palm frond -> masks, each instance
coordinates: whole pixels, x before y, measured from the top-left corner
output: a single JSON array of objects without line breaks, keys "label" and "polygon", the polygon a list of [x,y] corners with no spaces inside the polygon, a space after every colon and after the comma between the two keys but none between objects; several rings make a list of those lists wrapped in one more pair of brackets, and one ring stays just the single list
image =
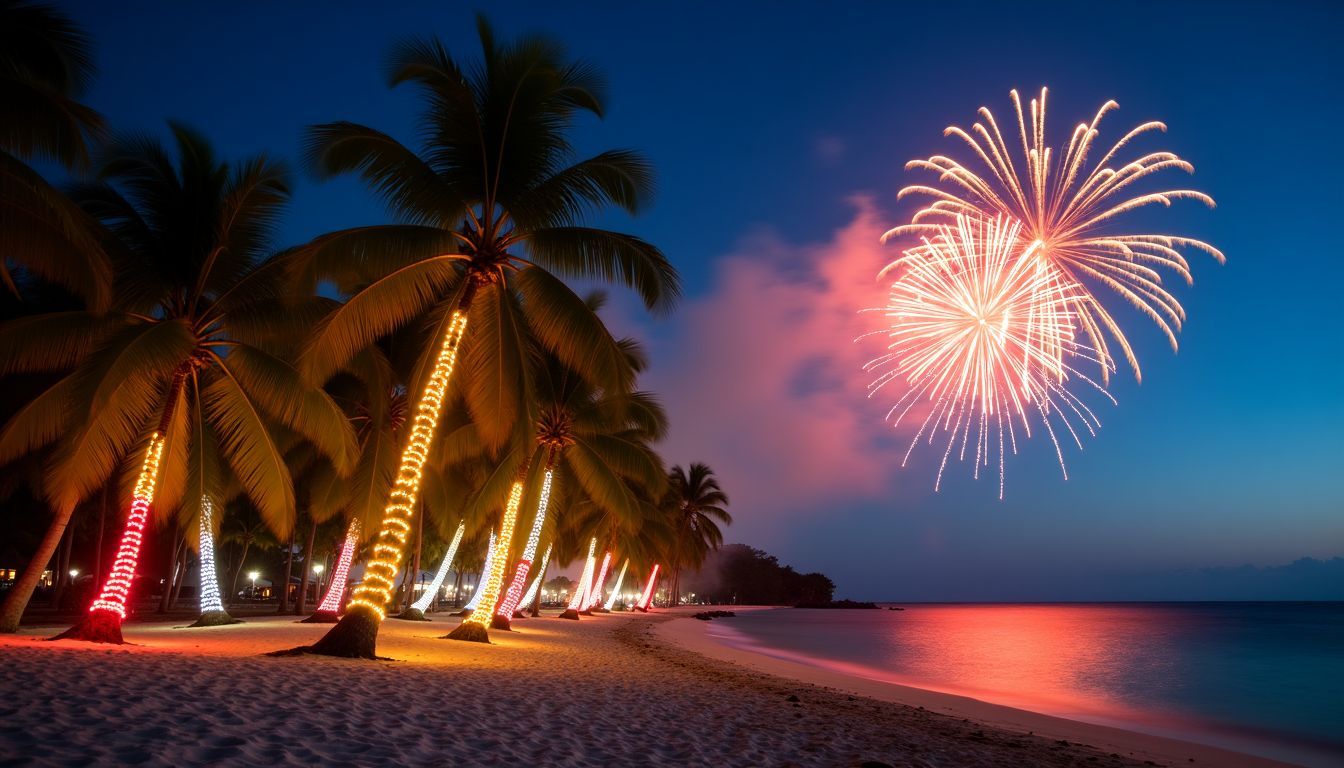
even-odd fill
[{"label": "palm frond", "polygon": [[564,226],[537,229],[522,235],[529,253],[535,262],[558,274],[578,278],[596,278],[630,287],[637,292],[649,310],[661,313],[669,312],[680,297],[681,290],[680,279],[675,269],[658,248],[635,236],[588,227]]}]

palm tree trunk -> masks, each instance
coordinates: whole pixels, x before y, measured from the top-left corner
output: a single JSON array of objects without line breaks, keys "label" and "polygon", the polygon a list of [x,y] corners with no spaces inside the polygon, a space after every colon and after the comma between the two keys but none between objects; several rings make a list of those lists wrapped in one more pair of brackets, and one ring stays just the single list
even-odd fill
[{"label": "palm tree trunk", "polygon": [[312,569],[311,563],[313,547],[318,522],[314,519],[310,528],[310,532],[304,552],[305,555],[303,573],[301,580],[301,586],[297,601],[295,614],[300,615],[305,614],[307,601],[307,590]]},{"label": "palm tree trunk", "polygon": [[165,613],[169,610],[172,590],[177,575],[179,556],[179,544],[176,536],[177,530],[177,524],[174,520],[169,529],[169,534],[166,538],[170,546],[170,554],[167,571],[164,579],[162,592],[157,613]]},{"label": "palm tree trunk", "polygon": [[283,613],[287,612],[289,604],[289,588],[292,571],[293,558],[296,541],[295,540],[296,532],[292,532],[288,546],[283,580],[280,592],[280,599],[277,613]]},{"label": "palm tree trunk", "polygon": [[77,624],[53,639],[72,639],[119,644],[123,642],[121,628],[126,612],[126,604],[133,586],[141,548],[143,532],[155,494],[160,473],[162,453],[175,409],[190,368],[184,364],[174,372],[159,423],[146,448],[141,471],[134,490],[133,499],[123,532],[117,557],[90,612]]},{"label": "palm tree trunk", "polygon": [[250,547],[251,539],[245,539],[244,544],[237,568],[235,570],[229,595],[229,602],[231,602],[236,598],[237,592],[237,583],[246,563],[246,556]]},{"label": "palm tree trunk", "polygon": [[349,567],[353,559],[358,540],[359,523],[357,518],[350,520],[335,569],[331,574],[326,593],[313,615],[303,620],[306,623],[335,623],[344,597]]},{"label": "palm tree trunk", "polygon": [[91,574],[95,577],[102,572],[101,568],[103,552],[105,521],[113,483],[110,481],[103,486],[99,508],[99,520],[94,557],[94,566]]},{"label": "palm tree trunk", "polygon": [[527,576],[535,556],[546,517],[549,498],[551,491],[555,464],[558,459],[558,451],[553,448],[548,451],[548,457],[544,471],[542,488],[539,496],[538,507],[524,550],[517,564],[513,578],[504,592],[498,609],[490,620],[492,628],[510,630],[513,616],[526,585]]},{"label": "palm tree trunk", "polygon": [[219,593],[213,520],[213,504],[209,496],[201,498],[201,507],[198,545],[200,556],[199,602],[200,612],[196,622],[189,626],[196,627],[215,626],[240,622],[229,615],[225,609]]},{"label": "palm tree trunk", "polygon": [[51,603],[53,608],[60,611],[61,601],[69,580],[68,570],[74,530],[74,525],[67,525],[57,557],[57,563],[55,569],[55,579]]},{"label": "palm tree trunk", "polygon": [[[538,584],[535,596],[531,604],[531,615],[534,619],[539,616],[542,593],[544,589],[546,572],[548,569],[548,558],[544,558],[541,570],[538,575]],[[550,550],[548,548],[548,555]]]},{"label": "palm tree trunk", "polygon": [[58,509],[42,539],[27,566],[7,593],[3,602],[0,606],[0,632],[12,633],[17,631],[23,613],[42,574],[53,555],[69,522],[73,511],[72,507],[67,509]]},{"label": "palm tree trunk", "polygon": [[169,607],[177,605],[189,566],[189,553],[185,533],[180,545],[179,565],[172,590],[172,595]]},{"label": "palm tree trunk", "polygon": [[451,315],[433,370],[417,402],[416,416],[401,455],[398,473],[388,500],[376,539],[378,548],[366,567],[364,579],[352,598],[349,609],[337,624],[314,645],[296,648],[280,653],[312,653],[345,657],[376,658],[376,638],[403,550],[409,517],[413,514],[419,491],[419,479],[438,425],[447,386],[455,366],[458,350],[465,333],[470,306],[478,285],[475,276],[469,275],[457,308]]},{"label": "palm tree trunk", "polygon": [[432,608],[437,600],[437,596],[448,571],[454,559],[465,530],[465,522],[459,524],[454,537],[433,579],[417,600],[397,618],[409,620],[425,620],[424,613]]},{"label": "palm tree trunk", "polygon": [[518,509],[521,503],[524,486],[531,459],[530,455],[519,468],[507,501],[495,552],[489,573],[483,575],[484,580],[482,598],[475,611],[446,637],[451,639],[475,642],[489,642],[487,629],[492,623],[495,610],[503,588],[513,532],[516,527]]},{"label": "palm tree trunk", "polygon": [[416,546],[413,555],[411,572],[415,575],[409,585],[403,601],[402,612],[406,611],[416,599],[414,595],[416,586],[419,582],[420,576],[421,558],[423,543],[424,511],[423,499],[420,505],[420,515],[418,515],[417,526]]}]

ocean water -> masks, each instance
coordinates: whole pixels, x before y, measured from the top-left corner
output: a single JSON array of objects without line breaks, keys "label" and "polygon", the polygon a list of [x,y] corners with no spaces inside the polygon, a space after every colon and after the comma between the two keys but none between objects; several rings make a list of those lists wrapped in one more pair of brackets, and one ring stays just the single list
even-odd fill
[{"label": "ocean water", "polygon": [[994,703],[1225,747],[1307,765],[1344,766],[1344,603],[1110,603],[1102,604],[901,604],[905,611],[786,609],[745,613],[710,624],[711,633],[730,645],[860,676],[969,696]]}]

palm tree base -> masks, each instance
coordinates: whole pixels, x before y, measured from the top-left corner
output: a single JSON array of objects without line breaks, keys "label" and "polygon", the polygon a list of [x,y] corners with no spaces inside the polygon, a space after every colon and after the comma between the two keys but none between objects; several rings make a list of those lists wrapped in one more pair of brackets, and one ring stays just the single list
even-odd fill
[{"label": "palm tree base", "polygon": [[339,621],[339,616],[336,612],[322,611],[318,611],[296,623],[309,623],[334,624]]},{"label": "palm tree base", "polygon": [[469,617],[473,614],[473,609],[464,609],[453,613],[449,616],[458,617]]},{"label": "palm tree base", "polygon": [[611,611],[605,608],[595,608],[590,611],[592,613],[610,613]]},{"label": "palm tree base", "polygon": [[580,615],[589,616],[593,616],[593,609],[585,609],[579,612]]},{"label": "palm tree base", "polygon": [[54,640],[70,639],[101,643],[116,644],[124,644],[121,628],[122,619],[115,612],[100,609],[91,611],[79,623],[62,633],[49,639]]},{"label": "palm tree base", "polygon": [[558,618],[575,620],[579,620],[580,613],[575,609],[566,609]]},{"label": "palm tree base", "polygon": [[211,611],[203,612],[194,623],[187,627],[190,628],[211,627],[242,623],[242,621],[234,618],[226,611]]},{"label": "palm tree base", "polygon": [[489,637],[487,628],[473,622],[464,622],[441,639],[450,639],[470,642],[489,643]]},{"label": "palm tree base", "polygon": [[430,621],[421,610],[413,607],[406,609],[399,614],[391,618],[403,620],[427,622]]},{"label": "palm tree base", "polygon": [[636,612],[648,613],[649,609],[645,608],[635,607],[630,610]]},{"label": "palm tree base", "polygon": [[513,619],[526,618],[528,617],[528,614],[520,610],[515,610],[512,617]]},{"label": "palm tree base", "polygon": [[346,612],[344,616],[315,644],[269,653],[270,656],[290,656],[307,654],[324,655],[345,658],[380,659],[376,654],[376,642],[380,619],[373,609],[363,606],[355,606]]},{"label": "palm tree base", "polygon": [[510,618],[496,614],[492,616],[490,628],[507,631],[511,631],[511,622]]}]

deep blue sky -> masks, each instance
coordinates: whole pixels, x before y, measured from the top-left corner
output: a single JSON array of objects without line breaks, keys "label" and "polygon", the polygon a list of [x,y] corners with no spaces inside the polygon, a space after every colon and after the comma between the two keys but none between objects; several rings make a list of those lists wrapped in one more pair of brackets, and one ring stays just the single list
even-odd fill
[{"label": "deep blue sky", "polygon": [[[1344,554],[1344,335],[1339,321],[1344,270],[1338,224],[1341,208],[1344,7],[1334,3],[955,4],[853,3],[490,3],[499,34],[544,30],[599,66],[610,79],[610,115],[579,132],[584,149],[632,146],[647,152],[659,170],[659,199],[643,217],[616,223],[660,245],[682,268],[691,305],[719,296],[723,256],[749,253],[757,240],[823,247],[856,218],[851,196],[868,195],[884,227],[911,211],[895,202],[906,159],[955,149],[940,133],[948,123],[969,124],[982,103],[1004,116],[1010,87],[1029,95],[1048,84],[1054,137],[1113,97],[1123,108],[1103,123],[1112,133],[1151,118],[1171,126],[1157,142],[1196,164],[1195,180],[1169,179],[1211,193],[1220,206],[1211,212],[1191,203],[1154,215],[1154,226],[1213,241],[1230,257],[1226,267],[1194,255],[1196,285],[1179,291],[1190,317],[1176,356],[1142,317],[1124,316],[1144,362],[1144,383],[1120,376],[1100,436],[1069,456],[1070,480],[1063,483],[1047,452],[1030,453],[1012,464],[1007,501],[958,470],[935,497],[928,465],[899,470],[900,446],[890,445],[889,493],[862,492],[783,510],[756,491],[770,476],[724,476],[739,521],[728,538],[766,547],[800,568],[825,570],[848,596],[939,599],[1124,597],[1142,579],[1148,596],[1163,597],[1161,575],[1175,570],[1250,563],[1265,566]],[[385,88],[382,65],[391,42],[411,34],[436,34],[463,60],[476,52],[472,6],[437,1],[376,10],[362,4],[244,3],[62,3],[95,37],[101,73],[88,100],[120,129],[159,131],[169,117],[203,129],[227,156],[265,151],[296,159],[304,125],[338,119],[358,120],[411,141],[413,94]],[[292,243],[337,227],[384,221],[383,211],[355,182],[301,179],[283,237]],[[676,317],[638,326],[655,348],[679,348],[678,364],[696,364]],[[684,432],[674,435],[675,463],[719,455]],[[722,407],[714,400],[687,403],[668,392],[674,413]]]}]

